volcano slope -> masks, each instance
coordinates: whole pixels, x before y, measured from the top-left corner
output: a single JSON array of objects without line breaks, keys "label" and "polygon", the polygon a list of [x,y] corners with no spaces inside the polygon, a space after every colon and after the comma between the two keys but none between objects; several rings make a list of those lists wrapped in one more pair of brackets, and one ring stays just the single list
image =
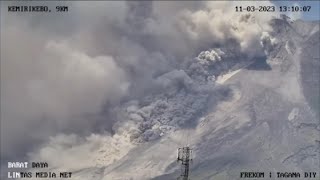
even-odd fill
[{"label": "volcano slope", "polygon": [[[320,68],[319,53],[319,22],[308,22],[298,21],[292,22],[276,19],[272,21],[274,35],[279,41],[277,47],[273,49],[267,58],[265,63],[257,61],[234,75],[224,83],[232,89],[232,98],[220,104],[204,117],[192,133],[193,137],[192,141],[195,153],[195,158],[191,170],[191,179],[240,179],[240,172],[256,171],[261,172],[273,172],[273,180],[278,172],[306,172],[311,171],[318,172],[320,166],[319,162],[320,148],[319,99],[319,72]],[[179,171],[172,174],[163,175],[153,179],[172,179],[178,176]]]},{"label": "volcano slope", "polygon": [[[176,162],[177,148],[189,143],[194,153],[190,171],[190,179],[216,179],[228,180],[240,179],[240,172],[257,171],[267,173],[272,172],[275,179],[276,172],[319,172],[320,138],[319,109],[319,71],[320,67],[319,54],[319,22],[289,21],[285,19],[274,19],[270,22],[273,29],[271,36],[277,40],[277,44],[269,48],[266,56],[248,60],[245,55],[240,55],[235,52],[227,57],[228,61],[219,62],[211,66],[204,67],[200,64],[185,63],[180,70],[174,70],[159,76],[156,81],[158,91],[146,96],[139,103],[133,100],[118,108],[119,119],[130,119],[131,121],[118,122],[114,127],[122,135],[116,134],[111,137],[96,135],[87,138],[82,145],[73,146],[71,142],[80,142],[77,138],[72,136],[56,138],[55,141],[61,141],[61,147],[66,149],[59,156],[66,159],[62,164],[56,163],[52,170],[72,171],[74,179],[110,180],[137,179],[142,180],[146,179],[163,180],[174,179],[180,175],[180,164]],[[199,61],[221,55],[226,49],[203,52],[197,57]],[[55,149],[49,146],[40,151],[42,159],[46,162],[45,153],[54,153]],[[33,159],[39,159],[38,155]]]}]

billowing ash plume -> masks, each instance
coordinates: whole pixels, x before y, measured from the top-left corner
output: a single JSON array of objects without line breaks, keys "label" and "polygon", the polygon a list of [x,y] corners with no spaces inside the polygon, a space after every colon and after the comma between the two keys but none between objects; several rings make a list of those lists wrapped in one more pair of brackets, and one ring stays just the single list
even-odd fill
[{"label": "billowing ash plume", "polygon": [[223,57],[225,54],[224,52],[219,49],[214,49],[216,50],[207,51],[203,51],[198,55],[197,59],[197,61],[198,59],[201,64],[213,64],[218,61],[221,61]]},{"label": "billowing ash plume", "polygon": [[270,36],[268,32],[263,32],[261,36],[261,42],[260,40],[261,45],[264,49],[264,53],[267,54],[269,54],[270,51],[273,50],[273,49],[277,43],[277,40],[274,38]]},{"label": "billowing ash plume", "polygon": [[[218,87],[214,85],[215,77],[231,69],[240,67],[256,57],[264,56],[273,45],[275,40],[266,33],[272,29],[267,25],[272,15],[239,13],[234,12],[232,2],[133,2],[97,2],[93,3],[79,2],[66,3],[73,9],[68,15],[56,14],[46,18],[40,15],[21,16],[2,12],[1,27],[2,38],[1,53],[1,145],[3,149],[2,155],[8,158],[24,154],[27,147],[37,147],[39,142],[44,143],[38,154],[33,154],[32,158],[44,160],[58,166],[52,157],[58,153],[64,152],[65,157],[70,156],[70,163],[62,167],[76,168],[71,157],[77,157],[87,153],[91,146],[109,149],[118,149],[123,141],[123,146],[132,147],[132,142],[142,142],[154,140],[188,124],[196,123],[197,119],[206,109],[231,95],[227,87]],[[120,141],[120,145],[116,143],[106,147],[101,144]],[[72,147],[83,149],[75,154]],[[126,152],[121,152],[115,159],[122,157]],[[53,148],[52,144],[56,145],[60,148]],[[105,131],[111,132],[105,135]],[[23,152],[18,148],[24,148]]]}]

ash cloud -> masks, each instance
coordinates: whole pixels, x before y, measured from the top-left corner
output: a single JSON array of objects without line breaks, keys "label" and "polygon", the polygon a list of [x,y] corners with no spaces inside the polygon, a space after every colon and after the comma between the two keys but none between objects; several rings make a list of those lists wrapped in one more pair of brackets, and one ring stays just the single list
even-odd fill
[{"label": "ash cloud", "polygon": [[[132,149],[132,144],[155,140],[195,120],[213,102],[217,103],[230,95],[227,87],[215,87],[215,77],[231,68],[240,67],[241,62],[233,57],[245,57],[250,59],[264,55],[272,46],[273,39],[266,33],[271,30],[268,25],[271,15],[239,13],[233,11],[234,2],[130,2],[65,2],[73,9],[68,15],[54,14],[50,17],[32,14],[24,16],[8,14],[2,9],[1,24],[1,70],[1,137],[2,155],[11,158],[22,152],[19,148],[38,146],[42,143],[40,150],[29,158],[54,162],[53,156],[62,151],[71,156],[70,163],[83,154],[87,154],[94,144],[90,137],[94,137],[94,142],[112,142],[119,140]],[[111,129],[109,133],[94,130],[97,126]],[[118,149],[118,143],[105,148]],[[74,148],[83,150],[73,154]],[[62,142],[65,137],[71,141],[66,143]],[[1,2],[3,9],[8,4]],[[72,162],[65,166],[73,167]],[[21,4],[28,5],[27,1]],[[123,154],[116,157],[122,158]]]},{"label": "ash cloud", "polygon": [[56,42],[51,40],[44,42],[40,40],[30,32],[23,32],[17,27],[12,27],[2,33],[3,42],[7,42],[2,45],[1,78],[1,109],[2,141],[1,141],[4,152],[14,152],[11,145],[23,143],[25,135],[29,141],[38,140],[49,135],[53,135],[58,131],[67,130],[73,131],[77,129],[91,129],[94,123],[83,117],[87,116],[92,116],[102,111],[102,108],[105,103],[115,103],[118,99],[126,93],[129,83],[126,79],[125,73],[115,62],[113,57],[105,55],[91,57],[84,53],[72,48],[65,42]]}]

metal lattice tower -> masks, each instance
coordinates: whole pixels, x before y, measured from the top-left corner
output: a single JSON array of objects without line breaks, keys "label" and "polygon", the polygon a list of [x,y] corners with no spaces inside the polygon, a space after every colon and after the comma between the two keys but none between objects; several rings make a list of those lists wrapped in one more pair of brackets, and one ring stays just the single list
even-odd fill
[{"label": "metal lattice tower", "polygon": [[181,167],[181,174],[179,178],[178,176],[178,180],[189,180],[189,165],[192,160],[191,155],[192,157],[192,151],[190,147],[186,146],[178,149],[178,156],[177,161],[181,161],[182,166]]}]

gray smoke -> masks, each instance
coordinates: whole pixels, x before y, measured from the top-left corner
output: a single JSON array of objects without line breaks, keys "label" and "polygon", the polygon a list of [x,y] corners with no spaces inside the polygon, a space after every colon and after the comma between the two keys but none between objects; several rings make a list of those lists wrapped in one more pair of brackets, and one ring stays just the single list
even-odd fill
[{"label": "gray smoke", "polygon": [[[44,142],[41,149],[30,157],[34,159],[40,159],[62,167],[72,167],[67,163],[63,166],[52,159],[52,155],[64,151],[66,157],[71,154],[70,163],[81,154],[87,154],[91,146],[103,148],[105,142],[120,141],[120,145],[110,145],[110,149],[126,146],[131,147],[131,144],[154,140],[186,125],[196,123],[197,117],[206,112],[207,108],[232,95],[227,87],[217,87],[214,83],[215,77],[238,64],[232,57],[245,57],[249,59],[263,56],[272,47],[274,40],[266,33],[271,30],[268,23],[272,16],[260,14],[235,13],[231,2],[133,2],[63,2],[71,8],[69,14],[55,13],[46,16],[31,13],[26,15],[10,14],[3,10],[8,3],[1,2],[1,53],[1,155],[10,159],[23,152],[18,148],[33,148]],[[85,148],[75,155],[72,147]],[[114,159],[122,157],[125,151]],[[97,131],[96,127],[101,127],[102,131]],[[20,4],[28,5],[27,1]],[[52,143],[58,146],[53,148]],[[62,142],[65,137],[67,142]]]}]

